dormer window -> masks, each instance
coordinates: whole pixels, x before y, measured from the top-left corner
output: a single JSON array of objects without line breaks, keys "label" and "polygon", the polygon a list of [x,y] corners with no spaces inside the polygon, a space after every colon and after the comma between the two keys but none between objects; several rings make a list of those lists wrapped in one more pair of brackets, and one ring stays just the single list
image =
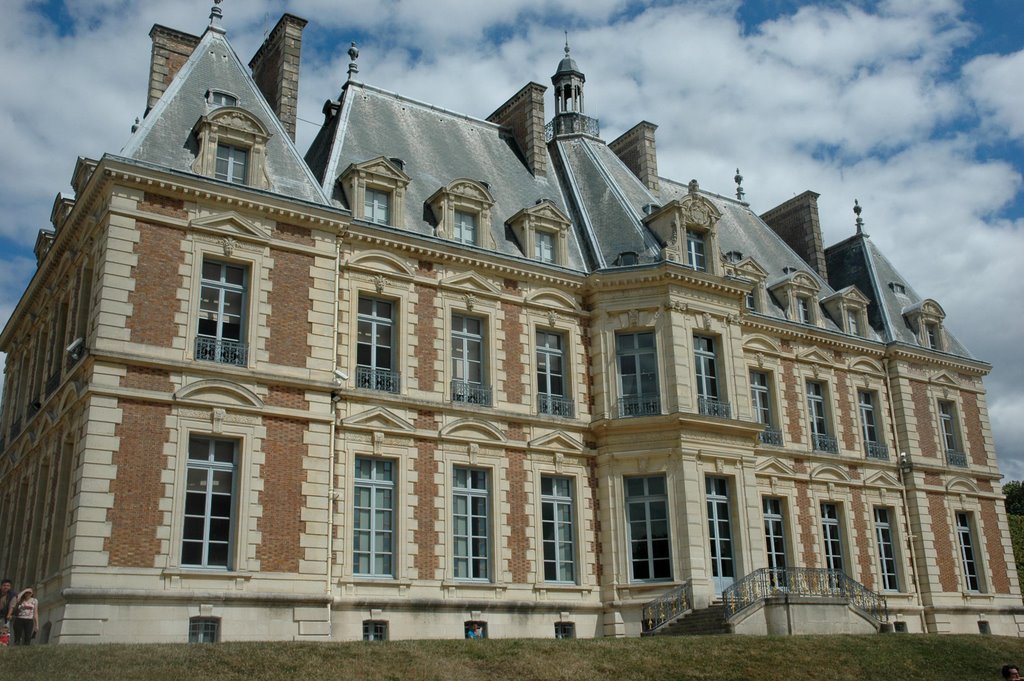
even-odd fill
[{"label": "dormer window", "polygon": [[935,300],[927,299],[903,309],[904,316],[917,338],[918,343],[923,347],[940,351],[945,350],[946,346],[943,324],[945,313]]},{"label": "dormer window", "polygon": [[890,282],[889,286],[892,291],[897,294],[901,295],[905,295],[906,290],[904,285],[896,282]]},{"label": "dormer window", "polygon": [[208,95],[208,101],[212,107],[232,107],[237,106],[237,98],[234,96],[223,92],[215,91],[210,91]]},{"label": "dormer window", "polygon": [[938,324],[930,322],[925,324],[925,331],[928,347],[932,349],[939,349],[939,333]]},{"label": "dormer window", "polygon": [[238,184],[246,184],[248,175],[248,150],[228,144],[217,144],[216,169],[215,178]]},{"label": "dormer window", "polygon": [[797,320],[801,323],[810,323],[811,319],[810,306],[808,297],[804,296],[797,296],[796,300]]},{"label": "dormer window", "polygon": [[683,264],[696,271],[721,274],[720,254],[716,227],[722,213],[711,201],[701,194],[695,182],[691,182],[689,193],[681,199],[671,201],[643,218],[643,223],[653,234],[662,246],[662,259]]},{"label": "dormer window", "polygon": [[540,200],[535,205],[518,212],[509,219],[507,224],[523,249],[523,254],[540,262],[565,265],[567,261],[569,221],[562,211],[549,200]]},{"label": "dormer window", "polygon": [[798,271],[783,278],[770,286],[770,290],[782,302],[787,318],[802,324],[819,325],[821,315],[818,302],[819,284],[814,278],[802,271]]},{"label": "dormer window", "polygon": [[360,163],[354,163],[347,167],[338,180],[347,196],[348,204],[352,209],[354,218],[377,224],[397,226],[404,224],[404,192],[411,179],[400,166],[400,160],[380,157]]},{"label": "dormer window", "polygon": [[457,179],[437,191],[426,201],[436,220],[436,233],[438,237],[450,239],[465,244],[484,246],[491,229],[491,212],[494,202],[486,183],[467,179]]},{"label": "dormer window", "polygon": [[686,233],[687,239],[687,262],[689,266],[698,271],[706,271],[705,242],[703,234],[692,230],[688,229]]},{"label": "dormer window", "polygon": [[454,212],[454,227],[452,237],[455,240],[465,244],[476,245],[478,237],[477,220],[476,214],[458,210]]},{"label": "dormer window", "polygon": [[853,310],[847,310],[847,332],[852,335],[861,336],[857,312]]},{"label": "dormer window", "polygon": [[869,328],[866,310],[871,301],[858,290],[856,286],[850,285],[825,298],[821,302],[831,317],[841,329],[850,335],[864,337]]},{"label": "dormer window", "polygon": [[266,145],[271,133],[261,121],[245,110],[226,104],[199,119],[193,131],[198,143],[198,153],[192,168],[195,172],[224,181],[265,189],[270,187],[270,181],[265,169]]},{"label": "dormer window", "polygon": [[543,231],[538,231],[535,235],[535,256],[538,261],[549,263],[555,262],[555,234]]}]

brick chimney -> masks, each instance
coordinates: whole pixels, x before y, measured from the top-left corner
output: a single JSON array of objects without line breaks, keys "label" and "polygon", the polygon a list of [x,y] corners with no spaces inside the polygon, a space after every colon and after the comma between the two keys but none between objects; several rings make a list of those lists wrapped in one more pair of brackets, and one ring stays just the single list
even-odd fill
[{"label": "brick chimney", "polygon": [[487,120],[510,129],[514,140],[524,156],[527,167],[534,176],[541,177],[546,175],[547,167],[547,152],[545,139],[544,96],[547,87],[531,81],[489,116]]},{"label": "brick chimney", "polygon": [[826,281],[828,277],[817,203],[818,193],[806,191],[801,194],[768,211],[760,216],[778,235]]},{"label": "brick chimney", "polygon": [[150,111],[165,91],[175,76],[188,59],[200,41],[200,37],[160,25],[155,23],[149,34],[152,41],[151,63],[146,114]]},{"label": "brick chimney", "polygon": [[254,80],[293,141],[295,140],[301,45],[303,31],[308,21],[288,13],[283,15],[249,63]]},{"label": "brick chimney", "polygon": [[610,143],[609,147],[619,158],[644,184],[650,191],[657,192],[659,188],[655,139],[656,125],[646,121],[642,121]]}]

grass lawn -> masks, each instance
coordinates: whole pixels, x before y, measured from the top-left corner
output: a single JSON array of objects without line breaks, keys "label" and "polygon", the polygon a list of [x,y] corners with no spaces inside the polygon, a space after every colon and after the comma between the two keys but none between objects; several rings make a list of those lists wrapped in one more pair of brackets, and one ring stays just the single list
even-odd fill
[{"label": "grass lawn", "polygon": [[990,636],[863,635],[859,636],[744,637],[740,636],[685,637],[658,637],[649,639],[434,641],[413,641],[374,643],[229,643],[213,645],[146,645],[40,646],[0,649],[0,676],[21,681],[87,680],[177,681],[183,679],[213,679],[313,681],[340,679],[412,681],[482,681],[513,679],[638,681],[682,679],[741,680],[811,680],[964,681],[1000,679],[999,670],[1005,662],[1024,663],[1024,639]]}]

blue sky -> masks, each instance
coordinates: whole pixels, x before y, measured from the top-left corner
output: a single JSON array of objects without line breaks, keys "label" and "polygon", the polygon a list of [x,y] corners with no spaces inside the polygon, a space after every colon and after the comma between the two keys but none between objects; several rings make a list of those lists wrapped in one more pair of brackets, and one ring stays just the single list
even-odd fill
[{"label": "blue sky", "polygon": [[[683,181],[696,177],[705,189],[731,195],[735,168],[742,169],[748,202],[760,213],[807,189],[818,191],[825,243],[834,243],[853,233],[853,199],[860,199],[867,231],[921,295],[935,299],[947,310],[947,327],[979,357],[995,365],[988,380],[990,417],[1002,469],[1011,478],[1024,478],[1024,364],[1018,348],[1024,329],[1020,259],[1024,252],[1024,17],[1021,0],[860,0],[823,2],[714,0],[506,0],[493,4],[472,0],[225,0],[224,22],[235,49],[246,62],[284,10],[310,20],[304,37],[297,145],[305,150],[316,131],[324,99],[336,97],[345,76],[349,41],[360,42],[360,80],[456,111],[484,118],[529,80],[549,84],[568,31],[574,57],[587,76],[587,113],[601,119],[604,139],[612,139],[642,119],[658,124],[659,174]],[[5,147],[0,169],[0,321],[7,319],[35,266],[31,248],[39,228],[46,226],[54,194],[68,188],[76,157],[118,153],[146,102],[150,28],[155,22],[197,34],[205,30],[210,0],[91,0],[87,2],[7,0],[0,32],[0,135]]]}]

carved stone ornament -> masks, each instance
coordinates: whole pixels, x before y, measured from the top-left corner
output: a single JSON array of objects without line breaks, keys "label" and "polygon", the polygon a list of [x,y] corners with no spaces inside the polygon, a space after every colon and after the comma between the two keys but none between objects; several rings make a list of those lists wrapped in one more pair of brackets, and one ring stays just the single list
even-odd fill
[{"label": "carved stone ornament", "polygon": [[677,220],[673,220],[671,228],[671,232],[668,241],[669,245],[673,246],[677,244],[678,240],[679,224]]},{"label": "carved stone ornament", "polygon": [[633,309],[628,312],[628,325],[631,327],[635,327],[639,326],[639,310]]},{"label": "carved stone ornament", "polygon": [[224,422],[226,415],[226,411],[222,408],[213,408],[211,416],[211,428],[214,433],[218,434],[222,432]]},{"label": "carved stone ornament", "polygon": [[237,245],[236,240],[230,237],[226,237],[221,240],[221,245],[225,256],[230,257],[236,249]]},{"label": "carved stone ornament", "polygon": [[763,352],[756,352],[756,361],[759,368],[763,368],[765,363],[765,356]]},{"label": "carved stone ornament", "polygon": [[820,378],[821,373],[821,369],[819,365],[813,363],[812,368],[812,372],[815,378]]},{"label": "carved stone ornament", "polygon": [[715,459],[715,469],[716,473],[720,474],[724,473],[725,469],[725,464],[724,460],[719,458],[720,459]]},{"label": "carved stone ornament", "polygon": [[465,307],[466,305],[467,310],[472,311],[474,307],[476,299],[475,295],[471,293],[467,293],[464,297]]},{"label": "carved stone ornament", "polygon": [[830,480],[827,484],[828,495],[830,499],[835,498],[835,483]]},{"label": "carved stone ornament", "polygon": [[698,201],[693,201],[684,206],[683,213],[685,222],[689,225],[706,226],[711,223],[711,215],[706,205]]},{"label": "carved stone ornament", "polygon": [[866,374],[862,376],[862,385],[866,388],[870,387],[870,379]]},{"label": "carved stone ornament", "polygon": [[669,306],[672,310],[676,312],[685,313],[688,309],[688,304],[683,302],[677,301],[673,301]]},{"label": "carved stone ornament", "polygon": [[701,316],[702,324],[705,331],[710,331],[712,323],[712,318],[711,314],[707,312],[703,312]]},{"label": "carved stone ornament", "polygon": [[478,464],[479,450],[479,445],[476,443],[470,443],[469,448],[469,453],[470,463],[474,465]]},{"label": "carved stone ornament", "polygon": [[261,131],[245,116],[235,113],[230,113],[217,117],[217,124],[219,125],[254,134],[261,134]]},{"label": "carved stone ornament", "polygon": [[562,473],[563,469],[564,455],[560,452],[555,452],[553,456],[553,461],[555,468],[556,472]]},{"label": "carved stone ornament", "polygon": [[739,324],[740,319],[738,315],[734,313],[727,314],[727,322],[731,325],[735,325]]},{"label": "carved stone ornament", "polygon": [[661,308],[658,308],[653,315],[650,321],[650,326],[656,326],[660,318],[662,312]]},{"label": "carved stone ornament", "polygon": [[553,310],[548,310],[547,315],[548,326],[554,326],[558,318],[556,314]]},{"label": "carved stone ornament", "polygon": [[384,433],[380,431],[374,431],[373,434],[373,448],[374,454],[378,456],[381,455],[384,442]]},{"label": "carved stone ornament", "polygon": [[379,294],[383,293],[385,287],[389,285],[389,279],[383,275],[377,275],[374,279],[374,284],[376,292]]},{"label": "carved stone ornament", "polygon": [[770,485],[770,489],[773,495],[777,493],[778,480],[777,476],[771,476],[769,480]]}]

